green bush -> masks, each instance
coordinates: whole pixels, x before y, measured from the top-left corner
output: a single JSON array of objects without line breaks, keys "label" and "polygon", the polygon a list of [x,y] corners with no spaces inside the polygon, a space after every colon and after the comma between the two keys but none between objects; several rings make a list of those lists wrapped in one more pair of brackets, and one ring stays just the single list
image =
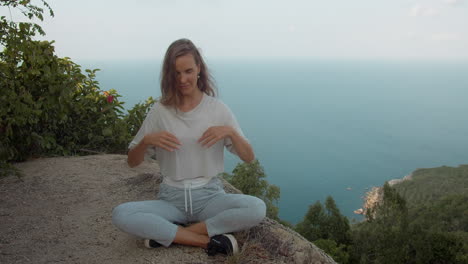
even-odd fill
[{"label": "green bush", "polygon": [[426,204],[420,208],[413,206],[413,212],[408,210],[405,199],[399,195],[396,189],[385,183],[383,201],[375,209],[375,217],[370,217],[367,221],[354,225],[352,231],[353,244],[351,248],[351,259],[358,263],[466,263],[468,256],[465,252],[467,247],[467,233],[464,228],[463,210],[466,206],[466,197],[459,195],[448,196],[430,206]]},{"label": "green bush", "polygon": [[348,219],[341,214],[334,200],[331,196],[328,196],[325,203],[325,207],[318,201],[312,205],[310,205],[308,210],[302,221],[296,225],[296,231],[309,240],[313,242],[320,239],[329,239],[334,241],[338,244],[349,244],[351,239],[350,234],[350,227]]},{"label": "green bush", "polygon": [[[134,106],[126,116],[123,112],[123,102],[119,101],[120,95],[114,90],[102,91],[95,79],[97,70],[85,70],[86,74],[82,74],[81,67],[67,58],[59,58],[55,53],[53,42],[33,40],[37,33],[44,35],[43,31],[39,25],[32,23],[15,23],[2,16],[0,20],[0,45],[5,48],[0,52],[0,131],[0,175],[17,174],[16,170],[8,162],[22,161],[35,156],[60,155],[72,155],[93,152],[125,153],[129,142],[145,117],[148,110],[155,100],[150,97],[145,103]],[[43,20],[43,9],[33,5],[28,1],[2,1],[0,5],[19,9],[27,18]],[[47,3],[43,2],[44,6],[53,14]]]},{"label": "green bush", "polygon": [[338,263],[348,263],[349,261],[349,253],[347,252],[346,245],[340,244],[342,245],[338,245],[334,240],[328,239],[319,239],[313,242],[318,247],[323,250],[330,256]]},{"label": "green bush", "polygon": [[129,110],[127,115],[124,118],[124,122],[127,126],[127,130],[129,135],[133,136],[137,133],[143,122],[151,107],[156,101],[156,100],[151,97],[149,97],[145,102],[136,104],[133,108]]},{"label": "green bush", "polygon": [[309,206],[308,210],[302,221],[296,225],[295,230],[300,234],[330,255],[336,261],[340,263],[348,263],[350,256],[348,247],[351,243],[350,225],[347,218],[341,214],[334,200],[331,196],[328,196],[325,202],[325,206],[319,201]]}]

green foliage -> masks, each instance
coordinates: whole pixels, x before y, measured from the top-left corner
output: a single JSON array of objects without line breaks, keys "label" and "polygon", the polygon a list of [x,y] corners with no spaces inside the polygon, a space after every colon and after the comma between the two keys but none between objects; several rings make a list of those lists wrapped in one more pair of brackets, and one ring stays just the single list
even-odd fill
[{"label": "green foliage", "polygon": [[351,260],[358,263],[466,263],[468,255],[466,251],[467,246],[466,219],[466,195],[454,195],[446,197],[430,206],[426,203],[421,207],[413,206],[411,210],[407,208],[405,199],[393,188],[385,183],[383,201],[375,209],[375,217],[370,217],[367,221],[354,225],[352,231],[353,241],[352,245]]},{"label": "green foliage", "polygon": [[[40,107],[33,107],[37,98],[29,90],[29,86],[41,82],[41,66],[45,64],[50,64],[47,55],[50,55],[51,49],[40,42],[32,41],[32,37],[38,32],[43,35],[44,33],[38,24],[28,23],[16,23],[7,20],[3,15],[0,19],[0,45],[6,48],[0,54],[0,87],[3,87],[0,91],[0,130],[2,136],[1,141],[0,160],[15,160],[23,149],[14,147],[17,144],[22,143],[22,145],[30,144],[33,138],[37,137],[31,129],[23,130],[20,128],[29,127],[39,122],[38,118],[42,113]],[[29,18],[35,18],[42,20],[42,9],[30,4],[29,1],[2,1],[0,5],[15,7],[22,6],[21,12]],[[52,84],[50,90],[56,93]],[[42,92],[38,89],[37,93]],[[37,102],[38,105],[43,102]]]},{"label": "green foliage", "polygon": [[409,247],[410,251],[408,254],[408,258],[411,263],[468,263],[460,261],[468,256],[466,252],[463,248],[464,246],[461,238],[454,233],[442,232],[434,232],[426,230],[417,225],[413,225],[409,231]]},{"label": "green foliage", "polygon": [[137,133],[143,122],[151,107],[156,101],[156,100],[151,97],[149,97],[144,103],[140,103],[136,104],[133,108],[128,111],[128,115],[125,116],[124,121],[126,123],[129,135],[133,136]]},{"label": "green foliage", "polygon": [[350,257],[348,252],[347,251],[346,245],[340,244],[342,245],[338,245],[335,240],[327,239],[319,239],[314,241],[314,244],[318,247],[323,250],[330,256],[338,263],[349,263]]},{"label": "green foliage", "polygon": [[468,194],[457,194],[446,196],[439,200],[432,203],[425,203],[419,206],[415,207],[410,211],[410,215],[413,224],[421,225],[424,229],[439,232],[458,232],[456,231],[468,232]]},{"label": "green foliage", "polygon": [[348,244],[350,241],[350,229],[349,220],[345,216],[341,214],[334,200],[331,196],[328,196],[325,203],[325,206],[328,224],[324,226],[326,231],[329,235],[329,238],[335,241],[340,244]]},{"label": "green foliage", "polygon": [[350,244],[350,227],[348,219],[340,213],[333,198],[328,196],[325,203],[325,207],[318,201],[309,207],[309,209],[303,220],[296,225],[296,231],[312,242],[321,239],[328,239],[333,240],[339,244]]},{"label": "green foliage", "polygon": [[280,197],[280,191],[279,187],[270,184],[265,180],[266,176],[263,168],[257,159],[253,162],[249,163],[239,163],[232,172],[232,174],[224,173],[221,175],[230,183],[245,194],[255,196],[263,200],[267,207],[267,217],[272,219],[279,220],[277,203]]},{"label": "green foliage", "polygon": [[333,199],[329,197],[323,205],[318,201],[310,206],[302,222],[296,224],[296,230],[307,239],[313,242],[340,263],[415,263],[468,263],[468,193],[466,188],[468,179],[468,165],[462,165],[456,168],[444,167],[429,169],[420,169],[414,172],[411,180],[403,182],[392,187],[386,183],[383,187],[383,200],[374,208],[369,210],[366,221],[353,224],[350,231],[349,222],[340,218],[340,214]]},{"label": "green foliage", "polygon": [[[45,35],[45,33],[39,25],[35,23],[20,23],[16,25],[13,21],[7,21],[5,16],[0,17],[0,18],[0,44],[5,47],[7,46],[6,43],[12,45],[15,41],[17,45],[18,44],[22,44],[17,40],[25,39],[29,39],[37,33],[41,35]],[[20,11],[24,16],[30,20],[34,19],[38,19],[40,21],[44,20],[43,14],[44,8],[31,4],[31,0],[2,0],[0,2],[0,6],[4,6],[10,8],[14,8]],[[48,4],[43,0],[41,0],[42,5],[47,9],[50,16],[53,17],[54,13]],[[20,29],[21,30],[17,30],[17,25]]]},{"label": "green foliage", "polygon": [[398,193],[408,201],[408,207],[411,208],[419,206],[423,204],[429,204],[439,200],[448,195],[462,195],[468,193],[467,181],[468,177],[468,165],[462,165],[458,167],[452,167],[444,166],[436,168],[422,169],[418,169],[412,173],[412,180],[404,181],[394,186]]},{"label": "green foliage", "polygon": [[334,200],[331,196],[327,196],[324,207],[319,201],[310,206],[303,220],[296,225],[296,231],[323,250],[337,261],[340,263],[349,263],[349,251],[348,247],[351,243],[350,225],[348,219],[341,214]]},{"label": "green foliage", "polygon": [[[409,217],[413,223],[421,226],[426,230],[430,230],[436,232],[458,232],[456,231],[468,232],[468,191],[467,187],[468,179],[468,165],[462,165],[456,168],[444,166],[436,168],[415,170],[412,175],[412,179],[398,184],[394,187],[398,193],[408,201],[409,213]],[[464,243],[468,243],[467,239]]]},{"label": "green foliage", "polygon": [[[367,216],[369,221],[376,221],[383,226],[392,227],[396,226],[401,227],[407,226],[408,214],[408,210],[406,206],[406,200],[401,197],[395,189],[391,187],[388,183],[385,183],[383,187],[383,201],[374,208],[370,209]],[[373,218],[375,214],[377,217]]]},{"label": "green foliage", "polygon": [[[410,230],[419,230],[419,232],[412,231],[412,235],[414,251],[427,263],[468,263],[468,216],[468,192],[467,188],[468,178],[468,165],[461,165],[457,167],[442,166],[437,168],[419,169],[412,173],[412,179],[398,184],[394,187],[398,193],[408,201],[408,219],[411,219],[409,226]],[[444,255],[447,260],[454,260],[444,262],[432,252],[439,252],[438,255]]]},{"label": "green foliage", "polygon": [[2,106],[0,113],[1,120],[0,126],[6,137],[2,138],[2,145],[6,146],[2,155],[2,159],[20,161],[32,156],[45,154],[68,155],[76,153],[82,148],[113,152],[118,151],[125,151],[125,146],[129,139],[125,125],[122,119],[122,103],[118,101],[119,95],[113,90],[105,92],[101,91],[95,78],[95,70],[87,70],[87,76],[82,74],[79,66],[72,62],[67,58],[58,58],[54,53],[54,49],[51,42],[30,40],[24,42],[13,50],[8,44],[1,56],[2,61],[0,68],[3,77],[0,82],[3,88],[0,92],[0,102]]},{"label": "green foliage", "polygon": [[328,240],[328,235],[322,227],[327,224],[326,221],[326,217],[323,206],[318,200],[317,202],[312,205],[310,205],[308,210],[302,222],[299,222],[296,226],[296,231],[310,241],[314,241],[323,238]]},{"label": "green foliage", "polygon": [[[80,67],[68,58],[60,58],[55,55],[53,42],[33,40],[36,34],[45,34],[38,24],[30,23],[15,23],[2,16],[0,20],[0,45],[5,48],[0,52],[0,130],[1,136],[0,141],[0,174],[5,175],[18,172],[8,162],[25,160],[31,157],[45,155],[67,155],[78,154],[82,151],[125,153],[128,143],[136,132],[134,127],[139,127],[154,99],[150,98],[143,104],[137,104],[127,115],[123,115],[123,102],[119,101],[120,95],[114,90],[102,91],[95,79],[97,70],[86,70],[84,75]],[[42,14],[43,9],[31,4],[29,0],[22,1],[2,1],[0,5],[19,9],[27,18],[43,20]],[[43,5],[53,14],[46,2],[42,1]]]},{"label": "green foliage", "polygon": [[383,189],[384,196],[383,200],[375,209],[375,217],[369,217],[368,221],[360,225],[353,229],[354,251],[354,258],[359,260],[362,263],[406,263],[409,249],[408,240],[408,212],[405,201],[387,182]]},{"label": "green foliage", "polygon": [[[43,22],[43,16],[44,8],[31,4],[31,0],[3,0],[0,2],[0,6],[5,6],[13,8],[16,8],[21,11],[21,13],[29,19],[30,19],[36,18]],[[43,0],[41,0],[41,2],[48,11],[50,16],[54,16],[54,12],[53,11],[47,3]]]}]

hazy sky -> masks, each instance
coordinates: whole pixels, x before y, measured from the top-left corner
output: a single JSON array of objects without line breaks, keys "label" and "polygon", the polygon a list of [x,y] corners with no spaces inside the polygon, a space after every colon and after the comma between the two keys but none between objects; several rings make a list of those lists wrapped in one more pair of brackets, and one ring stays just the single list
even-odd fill
[{"label": "hazy sky", "polygon": [[[56,41],[55,46],[59,56],[67,56],[75,60],[102,59],[124,59],[161,58],[172,41],[182,37],[190,38],[209,58],[230,57],[290,57],[378,59],[382,58],[399,59],[468,59],[468,0],[303,0],[237,0],[233,1],[219,0],[137,0],[133,1],[109,0],[47,0],[55,12],[55,18],[47,17],[42,25],[47,34],[47,39]],[[1,7],[0,14],[9,16],[8,9]],[[13,12],[13,20],[20,20],[21,16]]]}]

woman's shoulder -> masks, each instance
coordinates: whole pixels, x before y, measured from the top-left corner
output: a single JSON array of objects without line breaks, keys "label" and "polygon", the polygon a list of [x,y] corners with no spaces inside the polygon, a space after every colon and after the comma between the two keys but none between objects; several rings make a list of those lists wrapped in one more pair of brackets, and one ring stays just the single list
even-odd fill
[{"label": "woman's shoulder", "polygon": [[207,104],[212,108],[214,107],[220,109],[229,110],[229,107],[220,99],[219,98],[207,95],[206,96],[207,100]]},{"label": "woman's shoulder", "polygon": [[169,111],[170,109],[166,106],[161,103],[160,100],[157,100],[150,108],[148,112],[148,115],[154,117],[163,115]]},{"label": "woman's shoulder", "polygon": [[215,97],[210,96],[206,96],[208,97],[206,110],[222,119],[230,118],[233,115],[231,110],[229,106],[220,99]]},{"label": "woman's shoulder", "polygon": [[172,107],[170,106],[165,105],[161,103],[160,99],[158,99],[153,105],[151,108],[151,111],[171,111]]}]

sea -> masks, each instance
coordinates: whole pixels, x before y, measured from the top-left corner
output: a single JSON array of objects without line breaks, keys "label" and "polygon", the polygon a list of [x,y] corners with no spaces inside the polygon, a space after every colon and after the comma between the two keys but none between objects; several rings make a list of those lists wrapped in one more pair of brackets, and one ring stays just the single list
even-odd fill
[{"label": "sea", "polygon": [[[302,220],[310,205],[318,201],[324,201],[329,195],[334,198],[341,212],[353,221],[360,221],[362,217],[352,212],[362,206],[363,196],[373,186],[382,186],[385,181],[406,176],[416,169],[468,164],[468,61],[388,60],[268,59],[207,59],[207,64],[217,83],[219,98],[231,108],[254,149],[256,156],[263,167],[269,183],[280,187],[281,197],[278,203],[280,218],[295,224]],[[77,62],[85,68],[102,69],[96,74],[102,90],[115,89],[121,95],[127,109],[151,96],[160,97],[159,82],[161,59],[150,60],[118,61],[89,61]],[[225,171],[230,173],[241,160],[228,153],[225,162]]]}]

